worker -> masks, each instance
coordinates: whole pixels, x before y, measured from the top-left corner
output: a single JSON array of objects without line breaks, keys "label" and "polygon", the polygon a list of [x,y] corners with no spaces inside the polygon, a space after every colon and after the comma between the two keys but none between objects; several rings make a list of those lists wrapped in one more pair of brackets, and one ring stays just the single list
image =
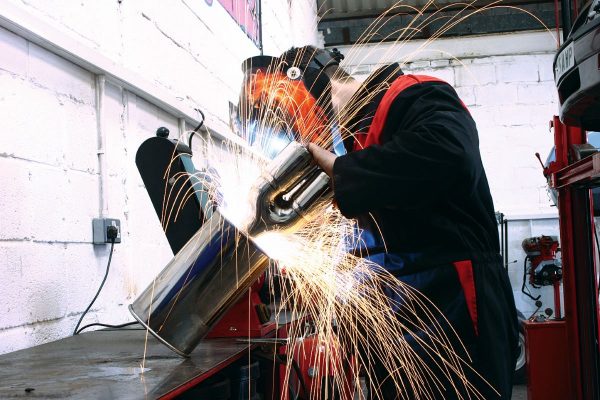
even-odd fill
[{"label": "worker", "polygon": [[[363,83],[356,81],[339,66],[341,54],[307,46],[288,50],[278,58],[276,70],[284,72],[292,80],[305,74],[304,82],[315,101],[316,108],[322,110],[329,126],[338,126],[335,131],[345,133],[343,143],[335,135],[329,144],[310,136],[320,127],[315,121],[300,135],[309,143],[308,148],[317,163],[332,179],[335,203],[344,216],[357,219],[363,233],[364,248],[357,249],[398,278],[423,293],[444,315],[450,325],[447,330],[456,332],[468,354],[458,354],[471,363],[465,374],[482,399],[511,399],[512,379],[517,354],[518,324],[511,286],[500,259],[498,234],[492,199],[481,159],[476,124],[466,107],[449,84],[433,77],[404,74],[397,62],[379,68]],[[395,371],[385,371],[375,359],[375,372],[383,399],[429,398],[450,399],[468,395],[460,386],[437,375],[438,382],[427,382],[434,387],[428,397],[409,385],[400,390],[394,379],[387,379]],[[431,370],[435,373],[435,360],[429,360]],[[309,117],[295,112],[294,118]]]}]

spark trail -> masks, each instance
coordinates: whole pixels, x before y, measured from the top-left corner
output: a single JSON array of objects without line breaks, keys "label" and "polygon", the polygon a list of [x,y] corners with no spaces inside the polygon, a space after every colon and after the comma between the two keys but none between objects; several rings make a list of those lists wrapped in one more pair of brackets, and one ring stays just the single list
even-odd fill
[{"label": "spark trail", "polygon": [[[443,316],[426,298],[413,289],[399,281],[375,263],[347,252],[362,240],[356,222],[345,218],[329,202],[322,205],[305,218],[311,222],[293,233],[273,229],[250,239],[275,262],[273,276],[286,280],[290,285],[284,285],[278,304],[279,312],[287,312],[294,319],[305,321],[306,315],[312,326],[310,336],[320,344],[321,351],[303,356],[326,368],[321,373],[337,391],[351,398],[347,380],[348,369],[357,372],[361,366],[370,378],[370,391],[376,399],[380,383],[372,370],[375,358],[381,362],[400,391],[414,393],[417,398],[429,398],[442,389],[437,386],[443,376],[456,383],[457,391],[468,393],[474,398],[481,398],[465,377],[466,361],[456,354],[457,338],[447,334],[448,328]],[[206,143],[209,169],[197,179],[203,179],[203,187],[218,206],[221,213],[242,232],[252,219],[253,213],[247,202],[242,200],[251,198],[252,184],[263,171],[268,161],[249,148],[228,143],[224,149],[219,143]],[[307,336],[304,324],[290,324],[288,334],[293,350],[287,354],[289,364]],[[317,385],[309,386],[310,398],[321,398],[321,381]],[[289,385],[295,379],[289,369],[285,374]],[[434,368],[427,365],[434,359]],[[415,343],[421,351],[415,352]],[[357,382],[350,382],[352,388]]]},{"label": "spark trail", "polygon": [[[381,398],[380,384],[374,369],[374,360],[379,360],[400,393],[418,399],[433,398],[444,390],[440,383],[445,379],[452,382],[459,398],[483,399],[467,378],[471,370],[459,339],[441,313],[427,298],[409,286],[401,282],[380,266],[347,250],[361,243],[360,230],[355,221],[347,219],[331,204],[324,204],[307,218],[312,221],[295,233],[273,230],[251,238],[274,262],[274,276],[286,280],[279,301],[279,310],[299,317],[308,315],[312,328],[311,333],[321,345],[317,354],[307,355],[326,368],[322,375],[346,398],[351,398],[346,382],[348,368],[355,372],[362,368],[367,376],[373,398]],[[383,85],[361,98],[352,98],[351,107],[342,108],[334,119],[297,81],[290,80],[276,64],[257,73],[247,82],[243,92],[247,102],[242,104],[239,114],[253,121],[252,131],[260,133],[253,146],[259,148],[281,139],[274,134],[286,131],[290,140],[301,137],[304,145],[311,141],[326,148],[332,147],[331,130],[339,129],[343,139],[353,136],[349,124],[356,116],[359,109],[388,88]],[[476,14],[503,6],[499,0],[477,8],[477,1],[451,4],[454,9],[462,5],[450,18],[442,13],[451,6],[436,7],[435,1],[429,1],[421,8],[397,3],[375,20],[346,56],[345,63],[359,65],[376,50],[376,46],[362,57],[360,50],[376,36],[383,42],[397,36],[390,49],[402,65],[428,49],[434,41],[450,29]],[[207,169],[194,178],[194,189],[202,188],[225,217],[243,233],[252,214],[245,199],[249,198],[253,184],[268,164],[268,160],[256,149],[236,143],[216,143],[209,139],[202,144],[205,150]],[[441,21],[441,28],[411,53],[401,55],[404,45],[430,24]],[[417,14],[412,23],[383,37],[378,33],[382,27],[404,10]],[[291,343],[301,343],[307,336],[304,326],[292,324],[288,333]],[[193,193],[170,193],[165,187],[165,198],[174,195],[180,208]],[[163,223],[179,211],[177,206],[163,212]],[[321,398],[321,387],[310,386],[310,398]],[[239,136],[249,141],[247,126],[240,129]],[[288,362],[287,380],[290,385],[295,379]],[[425,11],[433,7],[437,10],[422,18]],[[295,354],[291,350],[287,355],[290,362]],[[184,174],[176,179],[191,179]],[[382,54],[389,59],[393,54]],[[333,79],[347,79],[341,76]]]}]

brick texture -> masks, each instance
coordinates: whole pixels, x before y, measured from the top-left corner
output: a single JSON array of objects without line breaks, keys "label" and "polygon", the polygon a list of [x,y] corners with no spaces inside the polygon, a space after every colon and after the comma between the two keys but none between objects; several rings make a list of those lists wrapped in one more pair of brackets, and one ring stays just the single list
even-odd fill
[{"label": "brick texture", "polygon": [[[0,28],[0,117],[4,123],[0,141],[0,274],[3,278],[0,312],[0,354],[68,336],[102,280],[108,259],[109,245],[92,246],[91,221],[100,213],[96,85],[94,74],[11,32]],[[182,0],[171,3],[167,13],[162,2],[99,2],[91,1],[50,3],[36,0],[13,5],[116,64],[165,90],[184,104],[202,108],[212,129],[223,130],[228,124],[228,101],[236,102],[242,76],[241,61],[260,52],[220,4]],[[172,253],[135,165],[137,148],[161,126],[169,127],[172,137],[178,137],[178,120],[166,111],[123,89],[108,79],[103,105],[107,178],[105,195],[108,206],[108,216],[121,219],[122,243],[115,246],[110,274],[102,293],[84,322],[122,323],[133,319],[126,308],[172,258]],[[263,33],[265,54],[276,55],[293,45],[318,44],[316,6],[309,3],[266,0],[263,4]],[[196,165],[203,164],[198,152]]]}]

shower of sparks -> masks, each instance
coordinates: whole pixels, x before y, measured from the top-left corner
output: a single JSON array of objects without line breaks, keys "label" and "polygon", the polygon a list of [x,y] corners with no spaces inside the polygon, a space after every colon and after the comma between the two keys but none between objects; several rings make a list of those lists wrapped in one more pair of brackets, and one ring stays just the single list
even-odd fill
[{"label": "shower of sparks", "polygon": [[[277,306],[277,313],[286,313],[299,323],[289,325],[287,334],[291,344],[287,365],[292,365],[292,359],[299,354],[321,368],[318,374],[328,381],[327,385],[349,399],[358,381],[357,372],[361,367],[369,378],[370,392],[377,398],[380,383],[372,370],[375,359],[384,366],[400,393],[408,391],[420,398],[429,398],[444,389],[438,386],[444,377],[455,383],[457,392],[467,393],[474,399],[483,398],[464,376],[468,361],[458,356],[456,347],[460,342],[453,333],[447,333],[447,324],[441,313],[420,293],[398,280],[377,264],[351,254],[347,250],[356,246],[361,240],[356,222],[342,216],[338,209],[328,203],[324,203],[303,217],[308,221],[297,231],[269,230],[250,239],[275,262],[269,278],[285,280]],[[220,212],[244,234],[244,229],[251,221],[253,214],[250,203],[252,183],[263,173],[268,161],[249,148],[229,143],[217,143],[210,141],[205,144],[209,168],[196,176],[202,187],[218,206]],[[316,380],[306,387],[311,399],[321,398],[321,380]],[[286,386],[297,386],[295,372],[288,366],[285,379]],[[302,344],[309,336],[320,345],[305,349]],[[424,357],[435,363],[433,367],[425,362]],[[414,351],[415,344],[422,349],[419,354]],[[307,321],[311,327],[307,333]],[[397,303],[391,297],[399,299]]]},{"label": "shower of sparks", "polygon": [[[466,352],[440,312],[426,297],[397,279],[380,266],[366,259],[351,254],[348,250],[361,243],[360,230],[355,221],[345,218],[333,205],[324,203],[304,218],[308,221],[295,232],[270,230],[250,239],[275,262],[269,278],[282,280],[278,309],[300,319],[303,323],[291,324],[288,331],[289,343],[286,384],[298,387],[298,378],[291,367],[293,358],[304,351],[317,353],[301,355],[322,368],[318,373],[346,399],[350,399],[358,384],[357,372],[363,368],[373,399],[381,398],[380,385],[373,368],[376,359],[382,364],[400,394],[411,393],[412,398],[429,399],[446,390],[440,382],[451,381],[459,398],[484,399],[466,378],[469,360],[460,356]],[[332,148],[332,129],[339,129],[343,139],[353,134],[346,128],[362,106],[387,89],[386,83],[361,98],[352,98],[352,107],[342,109],[334,119],[308,94],[300,81],[289,80],[278,64],[256,73],[242,90],[247,106],[237,110],[242,117],[252,117],[253,125],[239,127],[238,136],[254,143],[247,147],[234,140],[230,142],[213,140],[207,133],[201,146],[206,169],[192,177],[181,173],[170,179],[192,181],[192,190],[175,193],[165,185],[165,195],[162,222],[166,230],[168,220],[176,219],[183,204],[199,192],[209,197],[224,217],[243,233],[254,217],[250,199],[254,182],[263,174],[269,160],[259,152],[270,146],[280,150],[281,132],[305,144],[312,142],[327,148]],[[399,3],[376,19],[346,56],[344,63],[351,65],[361,65],[360,49],[375,38],[387,42],[394,37],[398,38],[383,57],[389,59],[396,56],[402,66],[427,49],[440,36],[473,15],[503,6],[499,1],[479,7],[476,1],[461,3],[463,7],[450,17],[441,14],[450,6],[437,7],[433,0],[420,9]],[[401,55],[404,44],[434,21],[444,21],[441,28],[413,52]],[[384,37],[378,33],[382,26],[404,10],[417,15],[411,24]],[[320,379],[306,387],[312,400],[323,396]],[[310,336],[319,346],[305,351],[302,344]],[[433,8],[437,10],[423,19],[425,11]],[[292,132],[300,133],[301,139],[292,137]],[[258,134],[250,140],[249,130]],[[312,326],[307,333],[306,322]]]}]

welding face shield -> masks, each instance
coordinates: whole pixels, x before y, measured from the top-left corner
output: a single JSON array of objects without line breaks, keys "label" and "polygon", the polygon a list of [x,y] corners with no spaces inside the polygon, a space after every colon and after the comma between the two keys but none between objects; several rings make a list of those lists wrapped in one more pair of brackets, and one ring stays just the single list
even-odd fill
[{"label": "welding face shield", "polygon": [[322,65],[316,60],[304,66],[291,64],[274,57],[264,56],[257,56],[245,60],[242,65],[244,76],[238,105],[232,114],[232,125],[237,134],[253,147],[269,158],[274,158],[290,141],[297,141],[305,145],[312,142],[329,149],[334,149],[343,155],[344,149],[332,105],[330,81],[323,70],[328,64]]}]

